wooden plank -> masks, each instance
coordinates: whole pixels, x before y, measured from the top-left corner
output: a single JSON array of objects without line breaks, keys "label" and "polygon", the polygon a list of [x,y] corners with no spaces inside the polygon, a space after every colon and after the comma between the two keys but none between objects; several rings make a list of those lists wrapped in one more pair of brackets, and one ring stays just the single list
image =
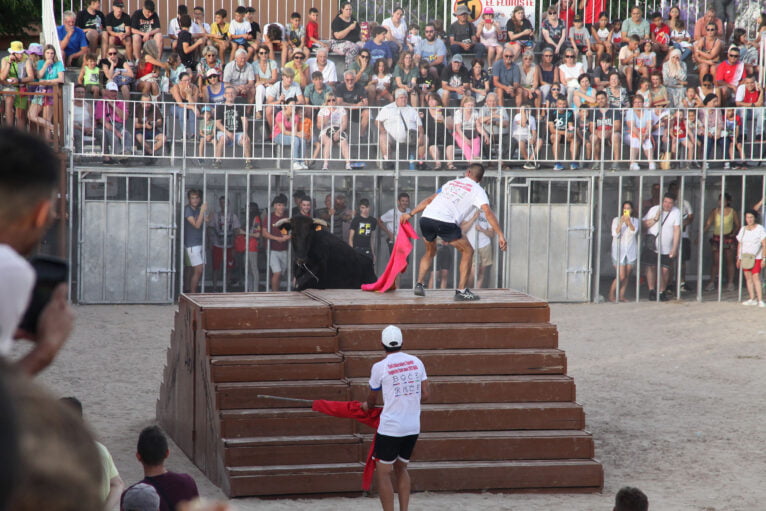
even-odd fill
[{"label": "wooden plank", "polygon": [[[429,376],[430,394],[428,404],[461,403],[525,402],[571,402],[575,400],[575,386],[572,378],[564,375],[527,375],[519,376]],[[369,390],[368,378],[351,379],[351,400],[364,401]]]},{"label": "wooden plank", "polygon": [[333,321],[336,325],[361,324],[374,324],[383,325],[391,323],[398,324],[469,323],[533,323],[548,322],[550,317],[547,303],[519,292],[511,290],[483,290],[482,300],[474,302],[454,302],[454,291],[446,290],[438,290],[430,291],[427,297],[415,297],[410,290],[398,290],[387,293],[367,293],[355,290],[309,290],[304,293],[332,306]]},{"label": "wooden plank", "polygon": [[223,437],[227,439],[261,436],[296,435],[294,436],[323,435],[336,435],[351,434],[355,432],[354,421],[350,419],[344,419],[332,417],[305,409],[283,409],[281,410],[257,410],[225,411],[221,412],[221,432]]},{"label": "wooden plank", "polygon": [[[528,374],[566,374],[566,356],[562,350],[533,350],[493,349],[491,350],[407,350],[407,352],[420,358],[425,366],[428,375],[505,375]],[[345,353],[345,373],[347,377],[361,377],[369,375],[372,365],[386,356],[382,349],[378,351],[361,351]]]},{"label": "wooden plank", "polygon": [[231,382],[278,381],[301,380],[323,380],[340,379],[344,377],[343,357],[338,354],[313,354],[309,355],[275,355],[253,356],[221,356],[211,358],[212,380],[217,383]]},{"label": "wooden plank", "polygon": [[[530,324],[518,323],[479,323],[451,324],[447,329],[442,322],[437,324],[401,325],[406,350],[481,349],[514,348],[519,349],[554,349],[558,347],[558,332],[555,325],[547,323]],[[339,349],[346,351],[364,351],[379,350],[381,331],[386,325],[343,325],[338,328]]]},{"label": "wooden plank", "polygon": [[247,466],[288,465],[301,465],[312,462],[333,463],[359,463],[366,454],[361,452],[362,446],[362,438],[354,435],[324,435],[322,436],[303,436],[252,438],[226,441],[224,450],[225,462],[228,467]]},{"label": "wooden plank", "polygon": [[207,330],[252,330],[273,329],[277,330],[295,328],[301,329],[312,328],[331,328],[331,312],[329,306],[302,293],[294,292],[281,292],[279,293],[241,293],[190,295],[190,300],[202,310],[203,328]]},{"label": "wooden plank", "polygon": [[320,494],[337,493],[354,493],[361,494],[361,476],[364,466],[360,463],[352,464],[329,464],[318,466],[279,466],[236,468],[229,468],[231,486],[230,497],[280,495]]},{"label": "wooden plank", "polygon": [[345,401],[349,399],[348,382],[335,380],[315,381],[258,382],[241,382],[217,384],[215,388],[216,396],[216,403],[219,410],[250,409],[259,409],[263,408],[274,409],[284,408],[289,409],[294,409],[296,405],[291,402],[265,398],[257,398],[260,394],[303,399],[324,399],[334,401]]},{"label": "wooden plank", "polygon": [[336,328],[314,328],[312,329],[257,330],[210,330],[205,332],[209,355],[267,355],[313,353],[333,353],[339,351]]}]

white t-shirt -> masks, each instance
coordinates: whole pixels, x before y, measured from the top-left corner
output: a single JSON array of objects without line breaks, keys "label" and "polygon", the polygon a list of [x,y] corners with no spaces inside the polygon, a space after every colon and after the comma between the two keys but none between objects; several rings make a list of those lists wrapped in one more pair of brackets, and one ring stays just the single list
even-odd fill
[{"label": "white t-shirt", "polygon": [[521,114],[519,113],[514,116],[512,124],[512,136],[517,139],[522,140],[527,140],[531,139],[533,131],[537,132],[536,120],[533,115],[527,115],[527,125],[523,127],[521,125]]},{"label": "white t-shirt", "polygon": [[230,38],[234,39],[238,36],[245,35],[250,33],[252,29],[251,23],[246,21],[240,22],[235,21],[237,20],[232,19],[229,24],[229,31],[228,33]]},{"label": "white t-shirt", "polygon": [[[334,62],[328,60],[324,68],[321,72],[325,83],[338,83],[337,70]],[[309,72],[309,77],[315,71],[319,70],[316,58],[311,58],[307,60]]]},{"label": "white t-shirt", "polygon": [[[682,220],[684,221],[691,215],[694,213],[690,204],[687,200],[683,200]],[[687,229],[682,225],[682,238],[691,238]]]},{"label": "white t-shirt", "polygon": [[412,208],[406,208],[405,212],[401,212],[398,208],[392,208],[385,213],[380,217],[380,221],[384,223],[389,232],[395,235],[396,231],[395,227],[398,228],[401,216],[405,213],[410,213]]},{"label": "white t-shirt", "polygon": [[755,224],[755,228],[752,230],[748,230],[743,226],[740,230],[736,238],[742,244],[741,253],[746,254],[756,254],[756,259],[763,259],[764,255],[763,250],[760,250],[762,246],[762,241],[766,236],[766,231],[763,226],[759,224]]},{"label": "white t-shirt", "polygon": [[639,230],[639,222],[637,218],[631,217],[630,221],[633,224],[634,230],[630,230],[628,226],[622,224],[620,234],[614,234],[620,221],[620,217],[615,217],[612,222],[611,234],[613,238],[611,250],[612,260],[622,263],[623,258],[627,258],[628,262],[636,261],[637,257],[637,237]]},{"label": "white t-shirt", "polygon": [[403,16],[397,29],[394,24],[391,18],[384,19],[381,25],[385,28],[388,29],[394,39],[403,44],[408,31],[406,22]]},{"label": "white t-shirt", "polygon": [[390,354],[383,360],[378,362],[372,367],[369,385],[372,390],[382,390],[384,406],[377,432],[384,435],[396,437],[401,437],[420,433],[420,417],[421,383],[427,379],[425,368],[422,362],[416,357],[400,351]]},{"label": "white t-shirt", "polygon": [[34,270],[29,263],[8,245],[0,244],[0,282],[2,282],[2,292],[0,292],[0,357],[8,354],[12,346],[13,336],[23,315],[27,308],[36,279]]},{"label": "white t-shirt", "polygon": [[422,124],[416,109],[408,105],[400,108],[395,102],[383,107],[380,111],[377,119],[384,127],[388,135],[396,141],[400,143],[406,143],[407,139],[407,130],[417,130]]},{"label": "white t-shirt", "polygon": [[484,205],[489,203],[486,193],[479,184],[467,176],[444,184],[435,198],[423,211],[423,217],[450,223],[460,224],[468,215],[474,207],[479,209]]},{"label": "white t-shirt", "polygon": [[[482,211],[479,211],[479,215],[466,232],[465,235],[471,245],[475,250],[486,246],[491,243],[491,238],[482,231],[477,231],[476,226],[478,223],[482,230],[489,230],[490,226],[486,217]],[[471,216],[474,215],[472,211]]]},{"label": "white t-shirt", "polygon": [[[657,248],[659,248],[661,254],[666,255],[670,253],[673,247],[673,233],[675,225],[681,227],[682,223],[682,216],[680,210],[674,206],[669,213],[663,210],[659,221],[655,223],[648,229],[647,233],[657,236]],[[648,211],[643,220],[654,219],[661,205],[655,205]],[[662,231],[661,240],[662,246],[660,247],[660,237],[659,233],[660,225],[662,225]]]}]

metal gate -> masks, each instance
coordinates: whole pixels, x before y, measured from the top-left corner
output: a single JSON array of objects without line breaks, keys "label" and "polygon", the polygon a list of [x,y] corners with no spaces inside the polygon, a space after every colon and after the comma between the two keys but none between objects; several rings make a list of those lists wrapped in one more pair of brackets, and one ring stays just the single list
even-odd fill
[{"label": "metal gate", "polygon": [[593,228],[592,203],[594,178],[555,179],[551,178],[524,178],[512,177],[506,181],[506,197],[505,224],[509,248],[505,263],[506,286],[546,300],[562,302],[581,302],[590,300],[592,238]]},{"label": "metal gate", "polygon": [[79,272],[77,276],[77,299],[81,303],[172,303],[174,298],[176,234],[177,224],[177,176],[173,173],[151,174],[130,174],[94,172],[84,169],[77,172],[79,194],[77,259]]}]

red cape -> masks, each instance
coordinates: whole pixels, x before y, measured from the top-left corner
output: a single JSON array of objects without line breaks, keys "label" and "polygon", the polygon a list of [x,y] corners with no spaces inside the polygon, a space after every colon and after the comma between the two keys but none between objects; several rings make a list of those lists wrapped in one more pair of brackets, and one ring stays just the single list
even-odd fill
[{"label": "red cape", "polygon": [[[340,401],[314,400],[312,406],[312,410],[332,416],[343,418],[351,418],[356,420],[377,430],[380,415],[384,409],[377,407],[366,412],[362,410],[361,403],[354,401]],[[374,437],[368,454],[363,474],[362,487],[363,490],[370,490],[375,468],[375,463],[372,457],[374,451],[375,441]]]},{"label": "red cape", "polygon": [[376,283],[368,284],[362,284],[361,289],[365,291],[375,291],[384,292],[390,289],[394,285],[396,277],[407,269],[407,258],[411,252],[413,247],[411,240],[419,238],[411,224],[405,223],[400,225],[390,259],[385,270]]}]

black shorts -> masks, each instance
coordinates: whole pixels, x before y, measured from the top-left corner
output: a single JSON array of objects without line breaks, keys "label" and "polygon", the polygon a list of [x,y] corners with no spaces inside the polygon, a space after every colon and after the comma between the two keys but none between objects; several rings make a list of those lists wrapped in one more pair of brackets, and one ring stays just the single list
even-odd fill
[{"label": "black shorts", "polygon": [[418,434],[401,437],[394,437],[380,434],[376,434],[373,458],[377,461],[382,463],[391,464],[398,460],[408,463],[419,435]]},{"label": "black shorts", "polygon": [[437,236],[446,242],[451,242],[462,238],[462,234],[459,224],[445,222],[425,217],[420,217],[420,225],[421,233],[424,239],[429,242],[433,242]]},{"label": "black shorts", "polygon": [[[641,262],[646,266],[653,267],[657,267],[657,252],[647,248],[645,248],[642,253]],[[660,256],[660,265],[665,268],[672,268],[673,262],[669,255],[665,254]]]},{"label": "black shorts", "polygon": [[358,247],[354,247],[354,250],[358,253],[368,257],[373,260],[373,255],[371,249],[367,248]]},{"label": "black shorts", "polygon": [[691,243],[689,238],[682,238],[682,249],[683,253],[682,258],[683,261],[689,261],[691,258]]}]

